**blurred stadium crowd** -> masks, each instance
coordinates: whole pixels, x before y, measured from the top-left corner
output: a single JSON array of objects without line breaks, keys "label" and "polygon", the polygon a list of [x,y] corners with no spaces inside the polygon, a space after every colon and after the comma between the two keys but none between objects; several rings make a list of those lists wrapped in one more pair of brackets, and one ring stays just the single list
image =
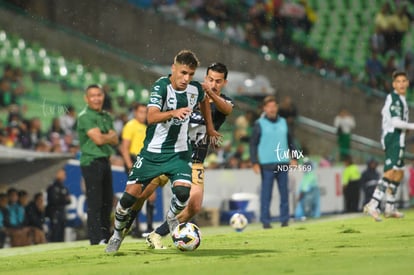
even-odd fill
[{"label": "blurred stadium crowd", "polygon": [[[389,73],[397,68],[405,68],[414,84],[413,54],[409,46],[414,40],[411,31],[413,5],[409,2],[373,0],[365,1],[330,1],[308,0],[286,1],[267,0],[235,1],[230,0],[192,1],[169,0],[165,1],[129,0],[129,2],[149,12],[157,12],[175,20],[179,23],[194,26],[198,31],[211,33],[241,46],[257,49],[260,54],[276,54],[281,61],[290,62],[296,66],[314,70],[324,76],[337,79],[347,85],[353,84],[366,86],[382,93],[390,92]],[[87,71],[80,61],[72,62],[34,43],[19,38],[18,34],[1,31],[0,36],[2,43],[0,51],[2,75],[0,86],[0,132],[1,143],[7,146],[50,152],[66,152],[77,153],[76,135],[73,131],[73,125],[76,114],[84,106],[79,92],[89,82],[97,82],[104,85],[107,97],[107,110],[111,111],[116,118],[117,129],[121,131],[123,125],[130,117],[130,110],[134,101],[146,102],[145,87],[135,87],[124,79],[114,78],[99,70]],[[225,143],[232,143],[231,154],[238,156],[243,144],[235,140],[233,130],[227,130]],[[36,97],[41,98],[53,99],[49,102],[34,102],[26,99]],[[249,159],[245,147],[240,164]],[[236,112],[232,121],[245,114]],[[51,87],[44,82],[60,84]],[[220,166],[234,166],[224,162]],[[248,127],[255,120],[250,118]]]},{"label": "blurred stadium crowd", "polygon": [[[336,0],[332,1],[314,0],[297,0],[293,1],[275,0],[257,0],[235,1],[231,0],[191,1],[170,0],[166,1],[128,0],[140,7],[164,13],[180,20],[202,31],[210,32],[242,45],[255,48],[264,53],[276,54],[279,60],[289,62],[299,67],[308,67],[329,78],[335,78],[347,84],[355,83],[368,89],[374,89],[381,93],[388,93],[391,88],[388,75],[397,68],[409,72],[410,80],[414,80],[414,54],[412,50],[414,35],[412,28],[414,7],[412,1],[397,1],[375,0],[360,1],[356,0]],[[411,81],[409,100],[412,100],[414,81]]]}]

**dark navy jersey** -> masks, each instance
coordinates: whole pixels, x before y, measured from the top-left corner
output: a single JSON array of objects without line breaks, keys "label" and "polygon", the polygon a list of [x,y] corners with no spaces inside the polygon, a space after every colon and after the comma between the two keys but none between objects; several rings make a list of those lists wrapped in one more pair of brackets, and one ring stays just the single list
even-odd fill
[{"label": "dark navy jersey", "polygon": [[[203,163],[205,158],[207,154],[209,144],[206,133],[205,121],[203,117],[199,108],[198,108],[190,115],[190,121],[189,134],[193,149],[192,152],[192,161],[195,163]],[[220,112],[216,107],[214,103],[210,104],[212,114],[212,118],[215,130],[219,130],[226,118],[226,115]],[[228,102],[233,106],[234,106],[233,100],[223,94],[219,96]]]}]

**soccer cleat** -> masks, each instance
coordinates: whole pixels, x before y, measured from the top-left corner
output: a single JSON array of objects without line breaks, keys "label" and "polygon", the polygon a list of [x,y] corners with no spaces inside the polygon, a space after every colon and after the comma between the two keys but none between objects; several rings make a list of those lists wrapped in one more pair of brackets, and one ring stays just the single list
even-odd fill
[{"label": "soccer cleat", "polygon": [[374,220],[378,222],[382,221],[382,219],[380,217],[380,211],[378,209],[370,207],[368,204],[364,206],[364,213],[368,214],[369,215],[374,218]]},{"label": "soccer cleat", "polygon": [[175,228],[179,225],[179,222],[176,216],[172,217],[169,217],[168,214],[166,218],[169,228],[171,234],[173,233]]},{"label": "soccer cleat", "polygon": [[386,218],[404,218],[404,214],[400,212],[396,209],[395,209],[391,211],[388,211],[384,212],[385,219]]},{"label": "soccer cleat", "polygon": [[114,235],[111,235],[113,236],[109,239],[108,244],[105,250],[105,252],[110,253],[114,253],[118,251],[120,247],[123,240],[118,238]]},{"label": "soccer cleat", "polygon": [[162,236],[158,234],[154,231],[152,231],[146,238],[146,242],[149,248],[158,249],[166,249],[163,245],[161,240],[162,238]]}]

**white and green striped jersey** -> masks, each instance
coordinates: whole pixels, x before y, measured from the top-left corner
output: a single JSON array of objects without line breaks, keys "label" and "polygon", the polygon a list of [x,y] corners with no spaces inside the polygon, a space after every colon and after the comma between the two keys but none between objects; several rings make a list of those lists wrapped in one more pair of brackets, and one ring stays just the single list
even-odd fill
[{"label": "white and green striped jersey", "polygon": [[388,147],[392,145],[398,145],[401,147],[405,147],[405,139],[406,129],[395,128],[392,123],[392,118],[397,117],[403,121],[408,123],[409,114],[409,110],[407,105],[405,96],[401,96],[394,91],[387,95],[382,111],[382,134],[381,141],[383,148]]},{"label": "white and green striped jersey", "polygon": [[[188,136],[189,116],[183,120],[175,118],[170,119],[167,121],[155,124],[152,124],[147,127],[146,137],[144,143],[144,150],[154,153],[173,153],[186,151],[190,150],[190,145]],[[200,83],[192,80],[184,91],[178,91],[173,88],[169,79],[169,77],[162,77],[153,84],[149,100],[148,107],[158,107],[162,112],[187,107],[194,109],[204,98],[205,94]]]}]

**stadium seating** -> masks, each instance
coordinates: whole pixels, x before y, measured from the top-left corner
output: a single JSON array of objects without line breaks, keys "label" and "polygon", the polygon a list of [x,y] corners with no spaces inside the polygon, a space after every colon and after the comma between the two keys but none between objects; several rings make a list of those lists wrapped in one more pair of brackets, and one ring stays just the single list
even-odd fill
[{"label": "stadium seating", "polygon": [[308,2],[318,15],[318,19],[312,28],[308,38],[306,40],[306,45],[319,50],[321,58],[333,60],[336,67],[340,68],[349,67],[352,73],[357,73],[363,69],[366,60],[369,54],[369,38],[373,31],[373,23],[376,11],[379,9],[382,1],[370,0],[365,1],[353,0],[346,1],[340,0],[327,1],[321,0],[312,0]]},{"label": "stadium seating", "polygon": [[[78,112],[85,105],[82,91],[88,84],[93,83],[107,84],[111,86],[113,90],[113,102],[115,113],[126,112],[131,103],[136,102],[141,102],[146,103],[149,97],[149,93],[148,88],[129,82],[120,76],[109,75],[98,68],[90,70],[83,65],[80,60],[68,60],[57,52],[46,49],[36,42],[32,42],[26,41],[15,34],[10,34],[0,28],[0,72],[2,76],[4,64],[10,64],[14,67],[22,68],[24,72],[24,86],[26,87],[27,93],[21,98],[20,103],[26,107],[25,118],[39,117],[42,122],[42,130],[46,132],[49,128],[53,117],[61,115],[65,109],[65,105],[72,104]],[[228,122],[222,127],[224,140],[231,140],[232,136],[232,127]],[[0,114],[0,120],[5,122],[7,118],[7,112],[3,111]]]},{"label": "stadium seating", "polygon": [[[20,102],[27,107],[26,117],[31,117],[36,116],[41,118],[44,131],[50,126],[51,117],[42,115],[46,111],[51,112],[43,108],[54,106],[57,112],[58,107],[70,104],[79,110],[85,104],[83,100],[82,91],[86,86],[92,83],[107,84],[114,90],[113,103],[115,111],[119,112],[126,111],[125,107],[130,105],[133,102],[146,102],[149,95],[148,90],[142,86],[128,81],[120,76],[110,75],[98,68],[88,68],[82,64],[80,60],[68,60],[57,52],[46,49],[37,43],[26,41],[17,35],[8,33],[0,28],[0,66],[2,70],[5,63],[22,69],[24,73],[24,77],[23,81],[26,88],[27,92]],[[5,120],[7,116],[7,112],[1,112],[0,119]],[[125,106],[120,106],[117,102],[125,102]]]}]

